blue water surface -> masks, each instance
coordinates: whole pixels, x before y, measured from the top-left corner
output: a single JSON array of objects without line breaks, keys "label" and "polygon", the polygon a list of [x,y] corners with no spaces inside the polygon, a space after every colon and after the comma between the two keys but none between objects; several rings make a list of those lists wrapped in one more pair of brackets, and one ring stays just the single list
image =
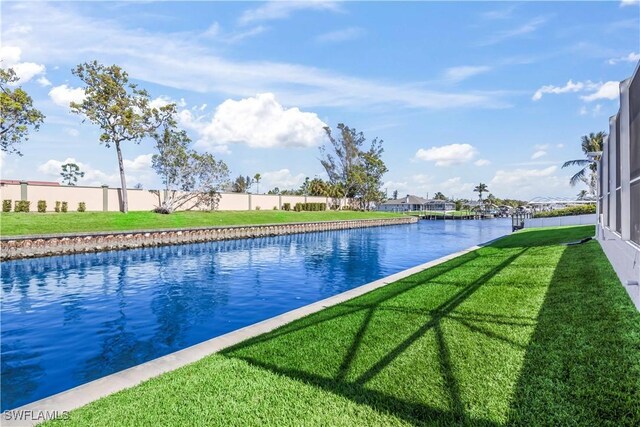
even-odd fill
[{"label": "blue water surface", "polygon": [[510,232],[511,220],[496,219],[480,221],[421,221],[417,224],[280,236],[275,237],[62,256],[4,262],[1,267],[2,298],[1,321],[1,410],[17,407],[319,300]]}]

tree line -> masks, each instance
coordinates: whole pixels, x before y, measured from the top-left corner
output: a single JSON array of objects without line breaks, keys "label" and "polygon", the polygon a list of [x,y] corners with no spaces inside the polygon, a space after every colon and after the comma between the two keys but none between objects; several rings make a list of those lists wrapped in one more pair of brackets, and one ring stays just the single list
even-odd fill
[{"label": "tree line", "polygon": [[[122,212],[128,212],[128,195],[122,148],[124,144],[138,144],[147,139],[154,140],[156,153],[152,156],[152,167],[161,179],[165,196],[159,203],[158,212],[168,213],[188,205],[194,205],[212,210],[216,208],[221,191],[247,192],[255,184],[258,193],[261,177],[259,173],[252,177],[241,175],[231,181],[228,165],[207,152],[198,152],[192,148],[192,141],[185,130],[178,128],[176,104],[172,103],[159,107],[152,107],[149,93],[130,81],[127,72],[117,65],[108,66],[93,61],[77,65],[71,72],[83,83],[85,98],[80,102],[70,102],[70,110],[101,129],[99,142],[108,148],[115,147],[122,192]],[[382,177],[388,170],[382,159],[382,140],[375,138],[368,144],[363,133],[340,122],[336,136],[329,127],[324,127],[329,144],[320,148],[321,163],[328,177],[327,181],[307,178],[299,190],[270,189],[269,194],[302,194],[354,200],[359,208],[366,209],[383,200]],[[0,121],[0,150],[9,154],[23,155],[19,150],[20,144],[28,140],[30,130],[38,131],[46,118],[33,104],[32,98],[20,87],[12,88],[19,81],[13,69],[0,69],[0,99],[2,110]],[[68,163],[62,166],[61,178],[68,185],[74,185],[84,174],[76,163]]]}]

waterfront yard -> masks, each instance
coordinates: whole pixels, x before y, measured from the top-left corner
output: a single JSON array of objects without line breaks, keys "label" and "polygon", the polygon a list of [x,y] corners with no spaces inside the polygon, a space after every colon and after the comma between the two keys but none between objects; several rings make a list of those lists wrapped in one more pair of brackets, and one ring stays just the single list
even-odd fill
[{"label": "waterfront yard", "polygon": [[70,414],[69,425],[410,425],[638,425],[640,421],[640,318],[596,241],[570,247],[563,244],[593,235],[594,226],[521,231],[483,248],[292,323],[180,369],[95,402]]},{"label": "waterfront yard", "polygon": [[183,211],[165,215],[147,211],[136,211],[125,214],[118,212],[18,213],[0,213],[0,236],[6,236],[85,232],[119,231],[153,229],[249,225],[340,220],[388,218],[403,216],[399,214],[379,212],[333,211],[300,212],[272,210],[270,211],[216,211],[212,212],[196,211]]}]

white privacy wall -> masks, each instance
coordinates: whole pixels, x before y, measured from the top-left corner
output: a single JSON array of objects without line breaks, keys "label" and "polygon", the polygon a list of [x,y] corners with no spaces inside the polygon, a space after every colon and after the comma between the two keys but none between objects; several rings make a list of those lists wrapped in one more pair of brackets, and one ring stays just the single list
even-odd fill
[{"label": "white privacy wall", "polygon": [[[11,200],[12,210],[16,200],[27,200],[31,202],[30,208],[31,212],[37,212],[37,201],[44,200],[47,204],[47,211],[54,211],[56,201],[67,201],[69,211],[76,211],[80,202],[85,202],[87,211],[120,211],[122,197],[120,188],[55,185],[28,184],[24,182],[20,184],[0,184],[0,200]],[[222,193],[216,210],[227,211],[265,210],[282,209],[283,203],[289,203],[292,211],[296,203],[326,203],[329,210],[331,204],[338,204],[344,206],[344,199],[336,200],[326,197],[268,195],[264,194],[230,193]],[[150,211],[160,204],[164,196],[163,191],[158,191],[135,189],[127,189],[129,211]],[[197,209],[193,203],[187,203],[181,210]]]},{"label": "white privacy wall", "polygon": [[595,225],[597,221],[597,214],[586,214],[584,215],[579,215],[555,217],[543,218],[532,218],[524,220],[524,228],[546,227],[578,225]]}]

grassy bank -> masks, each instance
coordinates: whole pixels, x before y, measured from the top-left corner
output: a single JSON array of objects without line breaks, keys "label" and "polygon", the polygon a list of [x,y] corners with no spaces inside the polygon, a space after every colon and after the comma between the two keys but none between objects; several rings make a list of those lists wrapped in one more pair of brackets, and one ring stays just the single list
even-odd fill
[{"label": "grassy bank", "polygon": [[5,236],[36,234],[43,234],[110,231],[121,231],[147,229],[199,227],[239,225],[316,221],[385,218],[399,217],[399,214],[376,212],[330,211],[312,212],[266,211],[256,211],[176,212],[169,215],[165,215],[144,211],[137,211],[126,214],[115,212],[100,212],[36,213],[0,213],[0,235]]},{"label": "grassy bank", "polygon": [[95,402],[71,413],[67,424],[80,426],[143,425],[466,425],[638,425],[640,421],[640,318],[596,241],[574,246],[561,244],[594,234],[593,226],[522,231],[473,252],[394,283],[373,292],[299,320],[193,364]]}]

